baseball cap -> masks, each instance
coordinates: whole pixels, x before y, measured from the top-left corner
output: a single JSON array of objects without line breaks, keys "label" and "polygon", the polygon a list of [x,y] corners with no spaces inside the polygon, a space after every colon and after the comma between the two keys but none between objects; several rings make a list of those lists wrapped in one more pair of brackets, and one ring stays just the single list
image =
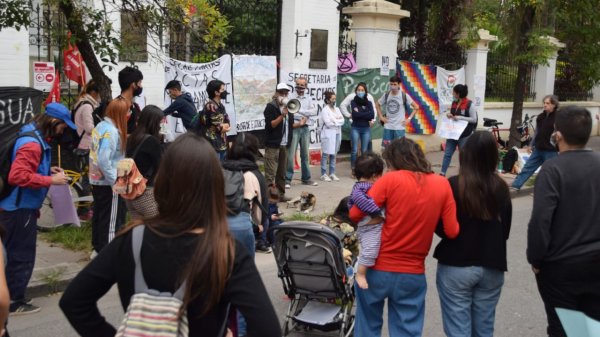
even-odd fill
[{"label": "baseball cap", "polygon": [[276,91],[285,90],[290,91],[290,87],[285,83],[282,82],[282,83],[277,84]]},{"label": "baseball cap", "polygon": [[45,113],[50,116],[61,120],[67,124],[70,128],[76,130],[77,128],[71,119],[71,114],[69,110],[63,105],[59,103],[51,103],[46,106]]}]

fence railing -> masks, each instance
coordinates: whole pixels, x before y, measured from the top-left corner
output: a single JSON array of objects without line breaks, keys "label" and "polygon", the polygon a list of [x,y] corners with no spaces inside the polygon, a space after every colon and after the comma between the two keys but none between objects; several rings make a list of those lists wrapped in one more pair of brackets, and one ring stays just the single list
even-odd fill
[{"label": "fence railing", "polygon": [[554,88],[554,93],[558,96],[560,101],[585,101],[593,99],[593,93],[591,89],[583,88],[578,82],[577,69],[568,58],[563,57],[559,54],[556,65],[555,81]]},{"label": "fence railing", "polygon": [[[486,101],[512,101],[514,98],[514,88],[517,76],[518,70],[517,62],[512,57],[503,55],[496,55],[492,52],[488,53],[486,80],[486,94],[485,92]],[[538,65],[530,65],[527,72],[524,91],[524,101],[536,101],[535,82],[535,73]]]}]

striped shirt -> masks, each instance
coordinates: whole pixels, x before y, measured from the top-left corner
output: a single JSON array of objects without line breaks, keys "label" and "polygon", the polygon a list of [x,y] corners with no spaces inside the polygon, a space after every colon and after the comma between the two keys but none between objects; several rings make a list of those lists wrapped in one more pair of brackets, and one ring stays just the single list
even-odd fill
[{"label": "striped shirt", "polygon": [[372,216],[370,217],[382,216],[382,210],[376,204],[373,199],[369,196],[367,194],[373,184],[369,182],[359,181],[354,186],[352,192],[348,201],[348,209],[351,209],[355,204],[362,212]]}]

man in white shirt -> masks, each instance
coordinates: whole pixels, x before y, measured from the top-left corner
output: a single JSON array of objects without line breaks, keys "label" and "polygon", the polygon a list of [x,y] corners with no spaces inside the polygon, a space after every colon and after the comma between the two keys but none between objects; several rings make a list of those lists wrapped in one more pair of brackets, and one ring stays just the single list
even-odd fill
[{"label": "man in white shirt", "polygon": [[[390,143],[394,140],[405,136],[405,131],[406,123],[411,121],[418,109],[418,105],[407,95],[403,92],[400,86],[401,79],[397,76],[392,76],[389,81],[390,90],[379,99],[375,104],[378,116],[384,127],[382,146],[382,151]],[[406,119],[406,110],[409,105],[413,110]],[[382,106],[384,106],[386,111],[385,116],[382,112]]]},{"label": "man in white shirt", "polygon": [[310,128],[315,122],[310,118],[318,115],[317,107],[313,100],[309,95],[305,95],[307,87],[307,80],[303,77],[299,77],[296,81],[295,94],[293,98],[298,99],[301,105],[300,110],[294,114],[294,119],[292,141],[289,148],[285,188],[291,188],[291,182],[293,178],[294,170],[294,161],[298,145],[300,145],[301,177],[302,185],[318,186],[317,182],[311,180],[311,175],[309,163]]}]

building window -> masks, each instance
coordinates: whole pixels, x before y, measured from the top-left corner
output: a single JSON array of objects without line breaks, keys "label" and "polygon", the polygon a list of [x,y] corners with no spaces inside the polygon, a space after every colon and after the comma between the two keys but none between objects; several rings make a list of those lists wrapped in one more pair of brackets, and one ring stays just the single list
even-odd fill
[{"label": "building window", "polygon": [[147,40],[148,30],[147,23],[141,19],[142,15],[136,11],[122,10],[121,13],[121,28],[120,32],[121,36],[121,40],[120,61],[141,62],[147,62],[148,58],[147,45]]},{"label": "building window", "polygon": [[312,29],[311,34],[311,46],[309,68],[316,69],[327,69],[327,60],[328,38],[328,30]]}]

